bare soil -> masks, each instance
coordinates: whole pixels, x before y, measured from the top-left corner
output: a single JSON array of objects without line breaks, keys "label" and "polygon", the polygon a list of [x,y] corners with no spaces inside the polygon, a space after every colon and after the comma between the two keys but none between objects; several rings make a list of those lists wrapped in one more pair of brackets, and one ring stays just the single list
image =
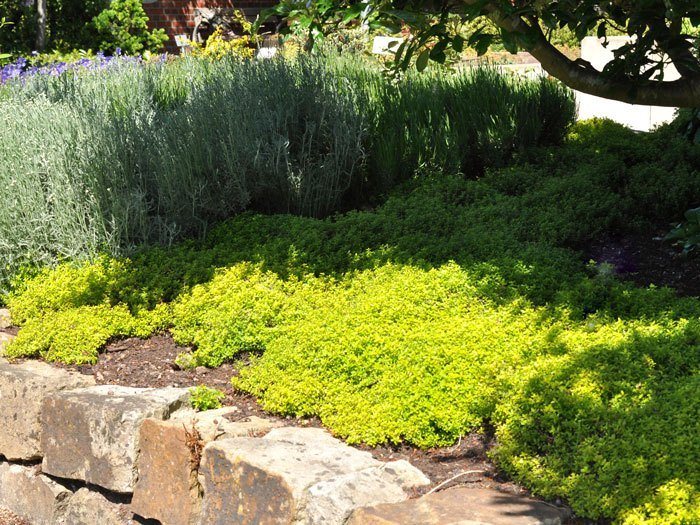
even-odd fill
[{"label": "bare soil", "polygon": [[631,281],[645,287],[652,284],[659,287],[663,286],[674,288],[679,296],[700,296],[700,254],[683,254],[681,250],[663,239],[670,228],[668,225],[661,225],[639,234],[623,236],[610,235],[592,244],[586,252],[587,256],[598,263],[607,263],[612,265],[619,278]]}]

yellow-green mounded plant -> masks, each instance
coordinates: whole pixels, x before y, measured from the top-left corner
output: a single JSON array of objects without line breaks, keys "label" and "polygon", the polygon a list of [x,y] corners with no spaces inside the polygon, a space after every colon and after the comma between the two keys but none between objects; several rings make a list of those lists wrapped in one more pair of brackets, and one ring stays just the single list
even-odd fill
[{"label": "yellow-green mounded plant", "polygon": [[217,409],[222,407],[222,402],[225,397],[225,393],[215,388],[211,388],[204,385],[200,385],[195,387],[190,388],[190,404],[198,411],[203,411]]},{"label": "yellow-green mounded plant", "polygon": [[237,57],[245,59],[253,58],[256,46],[259,40],[258,36],[251,33],[251,24],[248,22],[240,11],[234,11],[237,15],[237,20],[243,29],[243,35],[228,36],[221,28],[217,28],[209,37],[205,43],[201,44],[197,42],[190,42],[190,53],[195,57],[201,57],[213,60],[220,60],[226,57]]}]

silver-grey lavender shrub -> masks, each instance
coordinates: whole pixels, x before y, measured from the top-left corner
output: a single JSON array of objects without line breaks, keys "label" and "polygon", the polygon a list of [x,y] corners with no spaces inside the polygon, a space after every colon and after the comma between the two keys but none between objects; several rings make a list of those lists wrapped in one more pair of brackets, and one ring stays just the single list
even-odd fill
[{"label": "silver-grey lavender shrub", "polygon": [[504,77],[491,69],[415,76],[397,85],[388,83],[382,74],[350,56],[333,59],[242,61],[233,59],[214,62],[190,59],[145,64],[133,59],[109,60],[109,67],[75,67],[55,73],[24,74],[7,79],[0,93],[0,290],[21,266],[52,264],[59,260],[89,258],[100,252],[125,253],[142,244],[169,244],[180,237],[202,235],[216,222],[247,209],[321,217],[386,190],[426,168],[469,172],[504,163],[518,149],[561,140],[576,111],[570,93],[552,83]]}]

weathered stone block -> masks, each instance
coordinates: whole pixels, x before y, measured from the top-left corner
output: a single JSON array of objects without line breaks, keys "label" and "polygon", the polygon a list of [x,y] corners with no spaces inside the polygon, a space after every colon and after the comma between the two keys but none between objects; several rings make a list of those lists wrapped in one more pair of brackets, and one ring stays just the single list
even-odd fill
[{"label": "weathered stone block", "polygon": [[322,525],[328,523],[344,523],[345,519],[357,508],[373,505],[380,501],[384,503],[400,502],[407,499],[406,490],[429,484],[429,479],[421,472],[406,461],[401,460],[376,467],[346,474],[316,483],[307,489],[304,523]]},{"label": "weathered stone block", "polygon": [[116,492],[127,493],[131,492],[136,481],[136,463],[138,452],[139,428],[146,418],[167,419],[178,410],[189,410],[187,390],[173,388],[153,389],[133,388],[102,385],[65,392],[60,392],[47,397],[42,405],[42,448],[44,452],[43,469],[46,473],[60,477],[83,480]]},{"label": "weathered stone block", "polygon": [[[369,454],[347,446],[321,429],[305,428],[275,428],[263,438],[235,438],[212,442],[205,447],[202,464],[200,469],[204,492],[201,525],[243,524],[284,524],[295,523],[332,525],[344,523],[352,510],[360,506],[405,499],[404,489],[413,481],[426,484],[428,480],[407,463],[393,464],[388,468]],[[367,490],[357,485],[368,483]]]},{"label": "weathered stone block", "polygon": [[201,449],[206,443],[219,439],[263,434],[279,424],[256,417],[245,418],[238,421],[231,421],[224,416],[238,413],[237,407],[228,407],[220,409],[191,414],[179,414],[167,421],[146,419],[140,429],[140,453],[137,464],[139,477],[134,489],[132,508],[135,513],[143,517],[156,519],[170,525],[188,525],[198,523],[201,504],[201,488],[197,478]]},{"label": "weathered stone block", "polygon": [[56,523],[56,525],[134,525],[133,514],[126,505],[110,501],[100,493],[92,491],[86,488],[82,488],[75,493],[70,499],[62,516]]},{"label": "weathered stone block", "polygon": [[191,525],[197,522],[201,505],[200,490],[197,475],[202,444],[192,426],[180,421],[162,421],[148,419],[143,422],[140,431],[140,454],[138,460],[139,477],[135,486],[131,507],[135,513],[146,518],[156,519],[168,525]]},{"label": "weathered stone block", "polygon": [[384,504],[356,510],[346,525],[459,525],[468,524],[491,525],[560,525],[568,518],[565,511],[535,500],[491,489],[458,487],[397,504]]},{"label": "weathered stone block", "polygon": [[9,460],[30,460],[41,459],[42,453],[40,440],[41,428],[40,414],[42,401],[47,396],[63,390],[84,387],[94,384],[94,379],[90,376],[80,374],[53,367],[43,362],[29,361],[18,364],[12,364],[0,361],[0,455]]},{"label": "weathered stone block", "polygon": [[38,467],[27,467],[19,465],[11,465],[7,463],[0,463],[0,506],[5,507],[17,515],[27,520],[33,525],[56,525],[64,514],[69,500],[72,495],[71,491],[40,473]]},{"label": "weathered stone block", "polygon": [[239,409],[236,407],[225,407],[218,409],[199,412],[193,415],[184,413],[174,415],[173,419],[194,426],[199,433],[203,441],[207,442],[234,437],[261,437],[274,428],[281,427],[281,423],[253,416],[238,418]]},{"label": "weathered stone block", "polygon": [[9,310],[5,308],[0,308],[0,329],[10,328],[12,325],[11,315]]}]

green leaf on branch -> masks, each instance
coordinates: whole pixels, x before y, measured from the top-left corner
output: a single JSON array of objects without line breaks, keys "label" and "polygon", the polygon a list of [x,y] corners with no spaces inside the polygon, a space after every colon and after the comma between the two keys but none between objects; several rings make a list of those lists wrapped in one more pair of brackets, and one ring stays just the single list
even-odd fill
[{"label": "green leaf on branch", "polygon": [[512,34],[506,31],[501,30],[501,38],[504,48],[509,52],[513,54],[518,53],[518,43],[516,37]]},{"label": "green leaf on branch", "polygon": [[607,25],[604,21],[598,26],[597,31],[597,36],[599,39],[603,39],[607,40]]},{"label": "green leaf on branch", "polygon": [[459,35],[457,35],[453,38],[452,43],[452,47],[455,52],[460,53],[463,51],[464,45],[464,38]]},{"label": "green leaf on branch", "polygon": [[420,53],[416,61],[416,68],[419,72],[423,71],[427,68],[430,56],[430,51],[426,49]]},{"label": "green leaf on branch", "polygon": [[[434,60],[439,62],[438,57],[445,55],[445,50],[450,42],[449,40],[439,40],[433,47],[430,52],[429,56],[431,60]],[[444,58],[443,61],[444,63]]]},{"label": "green leaf on branch", "polygon": [[364,10],[366,9],[367,5],[366,3],[359,3],[353,5],[347,9],[342,19],[342,23],[347,23],[359,17]]}]

